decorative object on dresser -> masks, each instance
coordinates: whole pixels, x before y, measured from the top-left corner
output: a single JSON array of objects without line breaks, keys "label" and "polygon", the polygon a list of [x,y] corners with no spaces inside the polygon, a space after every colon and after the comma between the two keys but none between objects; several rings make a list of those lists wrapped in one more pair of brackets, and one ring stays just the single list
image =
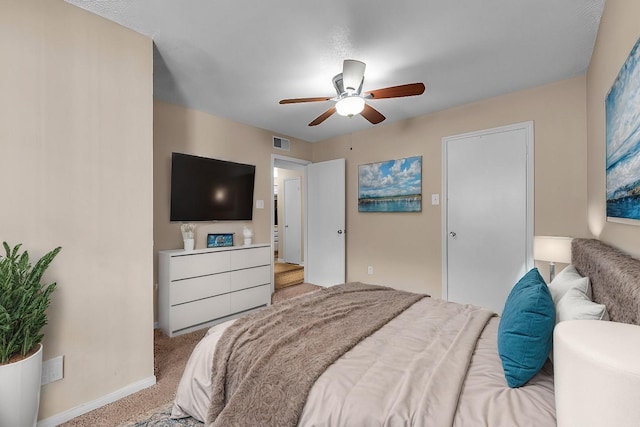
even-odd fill
[{"label": "decorative object on dresser", "polygon": [[267,244],[256,244],[251,246],[199,249],[186,253],[180,250],[159,251],[159,326],[168,336],[174,336],[221,322],[232,318],[253,309],[269,305],[271,294],[271,246]]},{"label": "decorative object on dresser", "polygon": [[253,234],[252,230],[250,229],[246,226],[243,227],[244,245],[250,245],[252,244],[252,240]]},{"label": "decorative object on dresser", "polygon": [[567,264],[571,263],[571,244],[572,238],[568,237],[550,236],[534,236],[534,259],[538,261],[544,261],[549,262],[550,272],[550,280],[552,281],[555,276],[555,262]]},{"label": "decorative object on dresser", "polygon": [[207,234],[207,248],[224,247],[233,246],[234,240],[234,233],[221,233],[217,234]]},{"label": "decorative object on dresser", "polygon": [[195,228],[195,224],[185,223],[181,225],[181,232],[183,237],[184,247],[184,251],[190,251],[194,249],[195,245],[195,233],[194,235]]}]

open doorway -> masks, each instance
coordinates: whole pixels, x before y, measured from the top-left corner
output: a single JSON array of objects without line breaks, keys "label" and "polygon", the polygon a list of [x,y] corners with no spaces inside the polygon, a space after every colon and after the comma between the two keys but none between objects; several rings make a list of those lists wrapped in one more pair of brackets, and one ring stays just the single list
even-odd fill
[{"label": "open doorway", "polygon": [[273,157],[273,198],[272,202],[274,262],[274,291],[297,285],[304,283],[304,248],[305,230],[304,211],[305,165],[309,162],[281,157]]},{"label": "open doorway", "polygon": [[[345,173],[345,159],[341,158],[314,163],[307,161],[272,154],[272,168],[278,168],[278,175],[282,169],[302,171],[302,181],[300,186],[302,191],[302,226],[303,251],[300,263],[303,267],[304,285],[311,284],[326,287],[344,283],[346,276],[346,253],[345,204],[346,200]],[[282,196],[278,194],[278,218],[277,239],[279,248],[278,261],[283,258],[279,252],[287,250],[281,245],[284,241],[284,228],[280,213],[283,209],[281,202]],[[272,224],[274,224],[273,243],[276,234],[275,223],[275,196],[271,201]],[[272,183],[277,182],[273,178]]]}]

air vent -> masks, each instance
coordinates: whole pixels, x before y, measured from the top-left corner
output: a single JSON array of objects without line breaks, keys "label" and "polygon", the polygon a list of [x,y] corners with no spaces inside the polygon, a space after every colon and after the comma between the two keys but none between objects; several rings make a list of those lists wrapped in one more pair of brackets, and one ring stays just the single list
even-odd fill
[{"label": "air vent", "polygon": [[273,136],[273,148],[285,151],[290,151],[290,140],[279,137]]}]

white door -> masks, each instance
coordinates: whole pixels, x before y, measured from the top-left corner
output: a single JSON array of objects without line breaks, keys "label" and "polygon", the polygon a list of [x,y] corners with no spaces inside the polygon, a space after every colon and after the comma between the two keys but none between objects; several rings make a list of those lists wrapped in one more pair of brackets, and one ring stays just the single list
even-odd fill
[{"label": "white door", "polygon": [[443,211],[443,296],[447,300],[483,306],[501,314],[510,290],[520,277],[533,266],[532,252],[533,224],[533,122],[531,122],[451,137],[443,139],[444,174],[443,179],[444,206]]},{"label": "white door", "polygon": [[307,232],[305,256],[305,282],[323,286],[331,286],[344,283],[346,270],[345,263],[345,159],[336,159],[307,165],[306,181],[307,185],[306,197],[307,201]]},{"label": "white door", "polygon": [[301,195],[300,178],[284,180],[284,226],[282,230],[283,234],[284,252],[284,260],[286,263],[301,264],[301,251],[302,247],[301,240],[302,231],[301,210]]}]

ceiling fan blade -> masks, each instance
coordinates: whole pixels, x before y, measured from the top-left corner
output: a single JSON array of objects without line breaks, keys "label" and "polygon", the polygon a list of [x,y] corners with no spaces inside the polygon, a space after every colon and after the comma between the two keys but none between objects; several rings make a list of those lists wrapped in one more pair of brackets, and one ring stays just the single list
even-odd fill
[{"label": "ceiling fan blade", "polygon": [[360,114],[371,123],[375,125],[385,120],[385,116],[383,115],[378,111],[366,103],[364,109]]},{"label": "ceiling fan blade", "polygon": [[379,89],[366,92],[365,96],[366,95],[370,95],[372,99],[378,99],[391,98],[411,96],[419,95],[425,92],[425,85],[422,83],[411,83],[413,84],[408,84]]},{"label": "ceiling fan blade", "polygon": [[336,107],[332,107],[326,111],[319,116],[308,125],[309,126],[314,126],[318,125],[324,121],[336,112]]},{"label": "ceiling fan blade", "polygon": [[279,101],[279,104],[304,103],[307,102],[315,102],[326,101],[331,99],[331,97],[316,97],[314,98],[304,98],[284,99]]},{"label": "ceiling fan blade", "polygon": [[358,91],[362,83],[366,66],[366,64],[360,61],[354,60],[343,60],[343,84],[344,90],[350,93],[354,93]]}]

